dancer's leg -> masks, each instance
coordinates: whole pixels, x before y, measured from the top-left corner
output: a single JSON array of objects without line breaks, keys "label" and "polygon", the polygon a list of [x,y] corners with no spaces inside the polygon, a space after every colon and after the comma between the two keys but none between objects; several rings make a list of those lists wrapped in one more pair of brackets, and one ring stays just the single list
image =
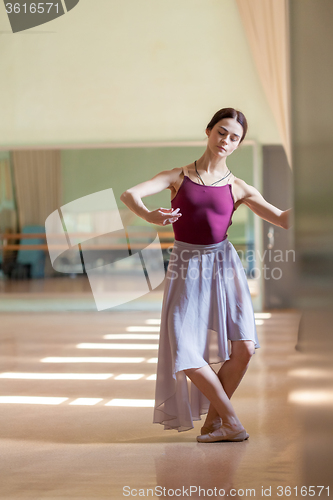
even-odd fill
[{"label": "dancer's leg", "polygon": [[228,397],[225,392],[221,383],[217,375],[208,364],[202,368],[184,370],[185,373],[201,392],[209,399],[220,416],[223,420],[223,425],[233,430],[241,430],[243,427],[238,418],[234,410]]},{"label": "dancer's leg", "polygon": [[[251,358],[254,351],[254,341],[232,341],[232,349],[230,359],[223,364],[217,375],[221,382],[225,392],[229,399],[230,399],[238,386],[247,370]],[[203,428],[209,428],[218,417],[219,414],[211,403],[209,409]]]}]

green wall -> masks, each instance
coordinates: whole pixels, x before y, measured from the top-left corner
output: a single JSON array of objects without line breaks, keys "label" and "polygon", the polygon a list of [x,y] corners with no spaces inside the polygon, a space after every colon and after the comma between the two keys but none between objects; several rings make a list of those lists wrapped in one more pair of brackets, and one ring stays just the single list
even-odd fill
[{"label": "green wall", "polygon": [[[120,195],[127,189],[151,178],[159,172],[186,165],[197,159],[203,154],[205,147],[180,147],[98,149],[63,150],[61,155],[62,169],[62,205],[76,199],[101,190],[112,188],[119,208],[128,210],[120,200]],[[234,174],[253,185],[253,148],[249,145],[242,145],[227,161],[228,166]],[[245,206],[241,205],[236,211],[233,218],[233,223],[228,232],[229,236],[241,240],[253,240],[253,213]],[[171,196],[170,190],[166,190],[143,199],[144,203],[150,211],[159,207],[170,208],[171,204],[170,200]],[[146,224],[144,220],[136,216],[134,225],[142,225]]]}]

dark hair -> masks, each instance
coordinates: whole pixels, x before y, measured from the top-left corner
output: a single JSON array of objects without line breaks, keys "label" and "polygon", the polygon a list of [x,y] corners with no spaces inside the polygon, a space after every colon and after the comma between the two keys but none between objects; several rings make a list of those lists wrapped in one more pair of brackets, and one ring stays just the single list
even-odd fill
[{"label": "dark hair", "polygon": [[223,108],[216,112],[209,123],[206,128],[211,130],[215,125],[217,123],[221,120],[225,118],[231,118],[235,119],[242,125],[243,129],[243,134],[240,140],[240,144],[243,141],[246,135],[248,127],[247,121],[243,113],[240,111],[233,108]]}]

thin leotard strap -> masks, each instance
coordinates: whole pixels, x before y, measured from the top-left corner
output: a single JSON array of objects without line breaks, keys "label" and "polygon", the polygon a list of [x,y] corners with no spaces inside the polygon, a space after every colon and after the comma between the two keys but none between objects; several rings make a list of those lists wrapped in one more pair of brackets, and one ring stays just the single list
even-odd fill
[{"label": "thin leotard strap", "polygon": [[190,177],[189,176],[187,167],[182,167],[183,172],[184,176]]},{"label": "thin leotard strap", "polygon": [[[183,172],[184,176],[186,176],[191,180],[192,180],[190,176],[189,175],[188,168],[186,167],[182,167]],[[194,180],[193,182],[195,182]],[[199,182],[198,183],[199,185]]]}]

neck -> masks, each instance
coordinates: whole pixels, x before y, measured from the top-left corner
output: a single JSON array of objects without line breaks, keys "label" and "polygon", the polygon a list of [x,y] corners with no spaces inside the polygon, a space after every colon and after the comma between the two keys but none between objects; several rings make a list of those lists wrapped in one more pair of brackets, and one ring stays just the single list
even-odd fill
[{"label": "neck", "polygon": [[210,151],[206,150],[204,154],[198,159],[196,164],[198,169],[206,171],[209,174],[215,175],[219,174],[222,176],[227,174],[229,170],[226,164],[226,158],[224,157],[220,158],[216,155],[212,155]]}]

